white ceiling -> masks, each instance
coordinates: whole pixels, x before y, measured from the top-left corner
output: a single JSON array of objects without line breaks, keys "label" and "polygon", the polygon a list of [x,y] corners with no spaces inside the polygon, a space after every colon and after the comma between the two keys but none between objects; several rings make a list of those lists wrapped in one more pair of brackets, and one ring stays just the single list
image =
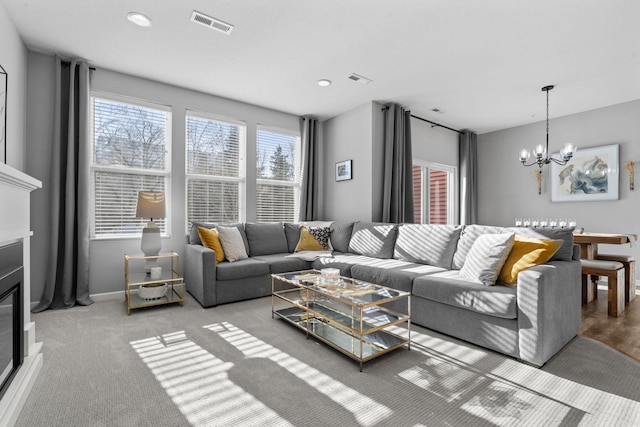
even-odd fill
[{"label": "white ceiling", "polygon": [[[640,1],[632,0],[219,0],[2,0],[26,45],[34,50],[87,59],[92,65],[242,101],[298,115],[311,114],[327,119],[373,100],[400,102],[417,115],[456,128],[469,128],[481,134],[545,119],[545,99],[541,87],[551,83],[557,86],[550,94],[550,118],[640,99]],[[193,9],[236,26],[228,36],[189,21]],[[125,18],[129,11],[143,12],[153,20],[152,28],[139,28]],[[358,73],[374,81],[366,85],[348,80],[350,73]],[[333,80],[333,85],[322,89],[315,82],[322,78]]]}]

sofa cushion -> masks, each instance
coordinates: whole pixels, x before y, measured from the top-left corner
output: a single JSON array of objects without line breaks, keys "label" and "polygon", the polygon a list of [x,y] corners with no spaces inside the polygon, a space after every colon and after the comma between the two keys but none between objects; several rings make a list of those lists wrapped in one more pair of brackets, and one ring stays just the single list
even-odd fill
[{"label": "sofa cushion", "polygon": [[282,223],[245,223],[245,231],[249,247],[249,256],[265,255],[288,252],[288,247],[285,232]]},{"label": "sofa cushion", "polygon": [[493,286],[513,246],[515,235],[514,233],[501,233],[497,234],[486,234],[478,237],[469,251],[464,264],[460,271],[460,275],[472,280],[483,284],[487,286]]},{"label": "sofa cushion", "polygon": [[288,252],[293,253],[299,241],[300,237],[300,224],[292,223],[284,223],[284,229],[287,242]]},{"label": "sofa cushion", "polygon": [[475,241],[480,235],[495,233],[504,233],[510,231],[502,227],[472,224],[464,227],[460,235],[455,253],[453,258],[452,269],[460,270],[464,264],[467,254]]},{"label": "sofa cushion", "polygon": [[562,240],[564,243],[558,250],[551,259],[551,261],[559,260],[566,261],[572,261],[574,238],[573,234],[575,227],[555,228],[539,228],[517,227],[512,227],[511,230],[522,236],[533,238],[544,239]]},{"label": "sofa cushion", "polygon": [[503,286],[485,286],[479,283],[475,283],[461,276],[457,269],[444,272],[421,276],[414,279],[412,292],[415,296],[493,316],[508,319],[517,319],[517,289]]},{"label": "sofa cushion", "polygon": [[224,251],[226,260],[230,262],[235,262],[235,261],[248,258],[248,255],[241,235],[237,227],[231,227],[219,226],[217,227],[219,239]]},{"label": "sofa cushion", "polygon": [[372,258],[364,265],[360,264],[356,264],[351,267],[351,277],[356,279],[407,292],[411,292],[412,288],[413,279],[419,276],[444,271],[443,268],[428,265],[412,263],[393,259],[382,259]]},{"label": "sofa cushion", "polygon": [[269,275],[269,264],[265,261],[253,258],[245,258],[232,263],[228,262],[223,262],[216,265],[216,279],[222,281],[240,279],[265,275]]},{"label": "sofa cushion", "polygon": [[430,265],[450,269],[452,264],[453,257],[462,227],[458,226],[423,224],[404,224],[399,226],[397,239],[394,251],[394,258],[405,261]]},{"label": "sofa cushion", "polygon": [[287,253],[264,255],[253,257],[251,259],[257,259],[268,263],[270,273],[275,274],[287,272],[306,270],[311,269],[311,262],[298,258],[292,257],[288,257],[289,253]]},{"label": "sofa cushion", "polygon": [[340,252],[349,252],[349,244],[352,235],[354,223],[352,222],[333,222],[330,227],[331,229],[331,243],[334,250]]},{"label": "sofa cushion", "polygon": [[190,230],[189,239],[189,244],[196,244],[203,245],[198,232],[198,227],[202,227],[207,229],[211,229],[216,227],[216,223],[202,222],[193,222]]},{"label": "sofa cushion", "polygon": [[513,247],[503,266],[498,278],[499,283],[509,285],[516,285],[518,274],[522,271],[536,265],[543,264],[550,260],[552,257],[563,244],[563,240],[540,239],[524,237],[516,234]]},{"label": "sofa cushion", "polygon": [[374,261],[377,259],[355,254],[334,252],[332,257],[322,257],[315,260],[311,263],[311,268],[319,270],[326,268],[336,268],[340,270],[340,275],[348,277],[351,277],[351,269],[353,265]]},{"label": "sofa cushion", "polygon": [[359,221],[354,224],[351,239],[349,245],[349,252],[357,254],[371,257],[387,259],[392,258],[398,231],[398,226],[395,224],[366,222]]}]

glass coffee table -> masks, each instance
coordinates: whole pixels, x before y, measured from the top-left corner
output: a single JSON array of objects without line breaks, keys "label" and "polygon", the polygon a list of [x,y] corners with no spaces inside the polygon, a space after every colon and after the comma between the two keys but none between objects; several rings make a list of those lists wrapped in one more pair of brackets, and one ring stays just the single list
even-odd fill
[{"label": "glass coffee table", "polygon": [[[406,345],[410,350],[410,293],[342,276],[326,277],[318,270],[306,270],[272,275],[272,318],[278,317],[305,331],[308,337],[312,336],[359,362],[361,371],[365,362]],[[406,312],[397,311],[398,306],[403,311],[406,306]],[[391,302],[394,309],[388,308]]]}]

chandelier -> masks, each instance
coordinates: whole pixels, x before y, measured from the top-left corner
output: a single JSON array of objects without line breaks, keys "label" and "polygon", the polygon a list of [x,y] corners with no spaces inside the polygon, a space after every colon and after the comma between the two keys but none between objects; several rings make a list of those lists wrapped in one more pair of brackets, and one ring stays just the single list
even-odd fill
[{"label": "chandelier", "polygon": [[540,169],[545,165],[553,162],[559,165],[565,165],[573,156],[577,148],[574,144],[568,143],[560,150],[559,159],[549,155],[549,91],[553,89],[554,85],[549,85],[542,88],[542,91],[546,92],[546,146],[539,144],[534,148],[533,153],[535,157],[532,162],[528,164],[526,163],[530,156],[529,150],[524,149],[520,151],[520,162],[525,166],[537,165]]}]

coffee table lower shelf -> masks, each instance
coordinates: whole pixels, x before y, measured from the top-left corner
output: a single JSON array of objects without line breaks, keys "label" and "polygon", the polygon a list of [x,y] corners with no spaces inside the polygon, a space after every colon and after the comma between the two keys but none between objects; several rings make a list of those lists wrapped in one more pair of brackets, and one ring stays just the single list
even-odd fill
[{"label": "coffee table lower shelf", "polygon": [[321,341],[360,363],[361,372],[363,363],[408,344],[410,339],[395,334],[386,330],[378,330],[369,333],[355,334],[335,324],[330,323],[326,318],[316,317],[305,309],[294,306],[274,311],[274,314]]}]

